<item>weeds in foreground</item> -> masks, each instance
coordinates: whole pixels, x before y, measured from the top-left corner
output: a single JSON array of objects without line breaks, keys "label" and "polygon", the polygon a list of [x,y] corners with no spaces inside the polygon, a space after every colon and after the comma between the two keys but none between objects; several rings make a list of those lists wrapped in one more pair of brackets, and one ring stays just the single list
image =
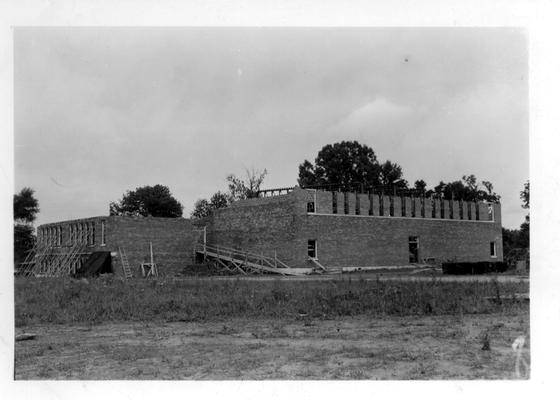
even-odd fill
[{"label": "weeds in foreground", "polygon": [[98,323],[106,321],[144,321],[148,320],[177,321],[201,321],[225,319],[234,317],[269,318],[299,318],[304,315],[306,320],[335,318],[340,316],[427,315],[487,313],[499,311],[506,312],[528,307],[523,301],[494,302],[487,299],[497,296],[503,297],[528,290],[525,283],[471,282],[419,281],[406,282],[372,281],[345,278],[340,280],[304,282],[300,281],[254,281],[232,280],[223,281],[201,280],[123,280],[116,278],[98,278],[87,281],[70,279],[36,278],[17,278],[15,284],[15,306],[16,326],[40,323]]}]

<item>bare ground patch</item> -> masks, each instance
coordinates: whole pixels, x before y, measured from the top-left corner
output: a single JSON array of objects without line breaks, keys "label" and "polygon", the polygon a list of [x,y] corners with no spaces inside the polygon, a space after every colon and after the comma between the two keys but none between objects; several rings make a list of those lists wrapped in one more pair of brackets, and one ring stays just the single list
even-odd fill
[{"label": "bare ground patch", "polygon": [[[16,334],[31,332],[38,334],[35,340],[16,342],[15,379],[240,379],[513,379],[515,359],[511,344],[520,335],[529,335],[529,311],[512,314],[493,314],[454,316],[424,316],[342,317],[331,320],[299,318],[266,319],[240,318],[219,321],[197,322],[133,322],[61,325],[36,325],[16,328]],[[489,342],[490,350],[482,350],[485,336]],[[528,345],[524,355],[529,360]]]}]

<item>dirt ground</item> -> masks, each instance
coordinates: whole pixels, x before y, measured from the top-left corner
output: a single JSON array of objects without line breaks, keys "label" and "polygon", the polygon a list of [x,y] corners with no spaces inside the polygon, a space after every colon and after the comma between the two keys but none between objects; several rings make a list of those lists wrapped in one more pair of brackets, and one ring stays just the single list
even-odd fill
[{"label": "dirt ground", "polygon": [[[415,317],[387,317],[376,319],[346,317],[334,320],[311,320],[304,316],[295,316],[290,320],[255,320],[239,319],[226,321],[195,323],[106,323],[92,326],[76,325],[31,326],[16,329],[16,334],[35,333],[36,339],[16,342],[15,378],[19,380],[34,379],[164,379],[239,380],[306,379],[516,379],[515,368],[516,355],[512,349],[512,342],[521,335],[528,336],[523,356],[529,362],[529,312],[516,315],[482,315]],[[482,349],[489,344],[489,350]]]}]

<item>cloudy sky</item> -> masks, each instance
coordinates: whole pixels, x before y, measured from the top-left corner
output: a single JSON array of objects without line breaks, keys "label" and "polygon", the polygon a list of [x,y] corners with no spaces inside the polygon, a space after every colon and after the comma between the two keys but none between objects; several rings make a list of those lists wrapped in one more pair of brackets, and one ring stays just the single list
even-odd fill
[{"label": "cloudy sky", "polygon": [[35,189],[41,208],[37,224],[66,219],[108,214],[108,202],[120,199],[126,190],[160,183],[166,185],[184,206],[187,217],[197,199],[226,188],[225,177],[231,173],[242,176],[246,168],[268,169],[265,187],[282,187],[296,185],[298,166],[304,159],[313,160],[323,144],[352,139],[372,147],[381,161],[389,159],[400,164],[409,183],[422,178],[431,186],[469,174],[491,181],[502,198],[504,227],[517,228],[527,213],[520,207],[519,192],[529,176],[528,125],[527,40],[523,31],[507,28],[172,28],[17,28],[14,33],[15,153],[15,190],[28,186]]}]

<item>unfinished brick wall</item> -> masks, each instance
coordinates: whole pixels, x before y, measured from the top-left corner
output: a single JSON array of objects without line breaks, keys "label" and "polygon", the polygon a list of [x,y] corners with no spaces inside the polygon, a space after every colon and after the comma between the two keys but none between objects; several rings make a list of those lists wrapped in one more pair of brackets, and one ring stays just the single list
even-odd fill
[{"label": "unfinished brick wall", "polygon": [[293,193],[267,198],[262,198],[236,203],[229,207],[215,211],[208,227],[207,243],[249,251],[274,258],[275,252],[278,259],[290,265],[294,263],[294,243],[296,224],[296,214],[302,215],[306,214],[307,201],[313,201],[313,193]]},{"label": "unfinished brick wall", "polygon": [[[140,262],[149,262],[149,243],[152,242],[154,261],[158,266],[159,274],[163,276],[175,275],[188,263],[192,260],[194,244],[200,234],[190,220],[181,218],[126,217],[116,216],[103,216],[42,225],[38,229],[41,234],[41,243],[53,246],[60,252],[69,252],[73,244],[78,243],[85,244],[83,252],[90,253],[97,251],[109,251],[113,254],[112,261],[113,272],[119,275],[123,274],[122,264],[118,252],[118,247],[123,248],[127,256],[134,276],[141,276],[140,267]],[[55,245],[56,241],[46,233],[55,231],[61,230],[63,240],[60,246]],[[87,230],[81,228],[86,226],[94,226],[93,242],[87,240]]]},{"label": "unfinished brick wall", "polygon": [[[107,245],[113,251],[117,251],[117,246],[121,246],[126,253],[134,276],[141,276],[140,263],[150,261],[149,243],[152,242],[154,261],[158,266],[158,273],[163,276],[173,276],[180,272],[184,266],[192,262],[194,245],[201,235],[199,228],[188,219],[178,218],[108,217],[107,222]],[[118,256],[115,271],[122,274],[122,265]]]},{"label": "unfinished brick wall", "polygon": [[[499,220],[499,207],[494,207],[495,222],[466,221],[442,219],[438,214],[434,220],[431,211],[431,199],[424,200],[424,217],[422,217],[422,199],[416,198],[414,202],[405,196],[406,217],[400,217],[402,206],[393,198],[394,216],[389,216],[390,196],[384,196],[384,209],[386,216],[378,217],[369,215],[370,195],[359,195],[360,212],[365,209],[364,200],[368,202],[367,213],[355,215],[350,211],[356,207],[351,199],[356,197],[354,193],[334,193],[338,200],[337,213],[332,212],[333,193],[296,189],[288,195],[250,200],[216,212],[208,235],[215,244],[247,250],[272,256],[275,250],[278,258],[292,266],[304,267],[309,265],[307,259],[307,240],[316,240],[319,262],[328,267],[390,265],[403,265],[409,263],[408,242],[409,236],[418,236],[420,245],[419,258],[434,258],[440,262],[449,260],[470,261],[502,260],[501,227]],[[316,213],[306,213],[306,203],[317,198]],[[379,195],[373,194],[372,198],[375,213],[379,215]],[[497,257],[490,259],[490,244],[496,241]],[[344,196],[350,212],[344,214]],[[447,212],[448,217],[450,201],[444,201]],[[326,206],[330,198],[331,207]]]}]

